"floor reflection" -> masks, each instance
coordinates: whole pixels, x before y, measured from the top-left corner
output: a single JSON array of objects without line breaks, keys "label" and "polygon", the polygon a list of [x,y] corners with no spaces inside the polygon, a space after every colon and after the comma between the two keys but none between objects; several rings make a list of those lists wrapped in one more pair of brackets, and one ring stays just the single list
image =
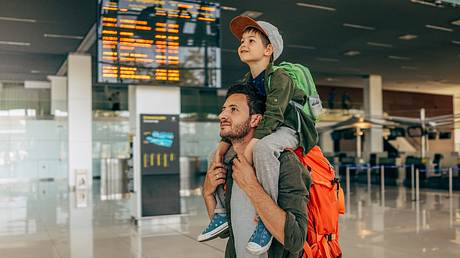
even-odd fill
[{"label": "floor reflection", "polygon": [[[218,239],[203,243],[196,242],[195,237],[209,221],[201,197],[193,195],[181,197],[182,215],[161,217],[143,223],[141,228],[135,227],[130,218],[130,198],[102,198],[101,189],[103,182],[95,179],[93,187],[90,191],[67,192],[66,181],[24,183],[18,184],[0,185],[0,257],[21,257],[91,258],[108,257],[112,258],[151,257],[193,257],[200,258],[223,257],[226,241]],[[346,257],[362,256],[369,257],[457,257],[460,252],[460,195],[456,192],[450,199],[446,191],[421,191],[420,202],[411,202],[411,190],[392,186],[385,189],[385,206],[381,203],[381,190],[375,186],[371,187],[371,193],[366,185],[351,185],[349,216],[340,218],[340,241]]]}]

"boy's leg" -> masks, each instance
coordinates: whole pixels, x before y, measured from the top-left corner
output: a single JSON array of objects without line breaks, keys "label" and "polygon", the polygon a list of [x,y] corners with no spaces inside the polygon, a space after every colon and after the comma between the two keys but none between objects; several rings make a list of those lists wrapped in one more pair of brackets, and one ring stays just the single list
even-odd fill
[{"label": "boy's leg", "polygon": [[295,149],[298,145],[298,138],[294,129],[286,127],[280,127],[277,131],[259,140],[254,147],[253,154],[253,160],[258,180],[266,191],[276,203],[277,202],[278,192],[279,168],[280,164],[278,159],[281,153],[287,148]]},{"label": "boy's leg", "polygon": [[[287,148],[296,148],[298,144],[297,136],[294,130],[286,127],[280,127],[277,131],[261,139],[255,144],[253,152],[253,160],[255,167],[258,180],[261,184],[266,192],[270,195],[273,200],[277,203],[278,193],[279,169],[280,163],[278,159],[282,151]],[[247,246],[247,250],[254,255],[260,255],[268,251],[270,247],[273,238],[270,232],[266,228],[261,219],[259,219],[254,233],[252,234]]]}]

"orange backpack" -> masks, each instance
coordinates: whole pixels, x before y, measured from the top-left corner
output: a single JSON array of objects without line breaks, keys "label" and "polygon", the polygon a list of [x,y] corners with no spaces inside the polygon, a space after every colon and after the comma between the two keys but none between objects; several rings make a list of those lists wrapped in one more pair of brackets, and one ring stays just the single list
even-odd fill
[{"label": "orange backpack", "polygon": [[340,186],[339,178],[336,178],[335,171],[318,146],[314,146],[306,155],[302,155],[302,149],[298,148],[295,153],[299,158],[301,162],[310,172],[312,181],[308,205],[308,218],[307,239],[304,245],[302,258],[335,258],[342,257],[342,252],[339,244],[338,225],[339,214],[344,214],[345,209],[343,189]]}]

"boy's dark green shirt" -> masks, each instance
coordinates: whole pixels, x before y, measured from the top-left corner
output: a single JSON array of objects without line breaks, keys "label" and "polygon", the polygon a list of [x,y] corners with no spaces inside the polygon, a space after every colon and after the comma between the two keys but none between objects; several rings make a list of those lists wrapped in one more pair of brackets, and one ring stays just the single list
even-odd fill
[{"label": "boy's dark green shirt", "polygon": [[[280,157],[280,174],[278,188],[278,206],[286,212],[286,219],[284,229],[284,246],[274,238],[268,253],[268,258],[298,258],[303,248],[304,243],[306,239],[307,223],[307,215],[306,210],[311,180],[310,175],[306,168],[301,164],[296,155],[289,151],[284,151]],[[225,196],[225,207],[227,207],[229,222],[229,239],[227,243],[225,254],[225,258],[236,258],[233,230],[232,230],[230,202],[233,183],[231,166],[228,165],[226,179],[227,188]],[[227,155],[231,156],[233,151],[229,151],[225,158],[226,161],[231,160]]]},{"label": "boy's dark green shirt", "polygon": [[[304,105],[307,100],[306,94],[300,89],[295,86],[293,81],[289,75],[282,69],[273,70],[273,64],[269,64],[266,69],[264,82],[266,95],[266,110],[261,121],[255,131],[254,137],[260,139],[272,133],[281,126],[286,126],[297,131],[299,125],[296,107],[288,103],[291,101]],[[299,144],[306,153],[318,143],[318,135],[316,130],[314,121],[302,111],[300,113],[300,123]],[[244,76],[243,81],[247,83],[251,78],[250,72]]]}]

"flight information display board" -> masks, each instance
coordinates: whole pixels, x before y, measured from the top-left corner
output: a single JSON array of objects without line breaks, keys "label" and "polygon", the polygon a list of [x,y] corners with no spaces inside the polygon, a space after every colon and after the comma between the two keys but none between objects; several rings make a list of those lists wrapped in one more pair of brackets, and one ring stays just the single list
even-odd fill
[{"label": "flight information display board", "polygon": [[221,87],[221,79],[220,27],[219,29],[220,13],[219,4],[200,1],[171,1],[149,0],[100,0],[99,4],[98,27],[98,64],[98,83],[147,84],[201,87]]}]

